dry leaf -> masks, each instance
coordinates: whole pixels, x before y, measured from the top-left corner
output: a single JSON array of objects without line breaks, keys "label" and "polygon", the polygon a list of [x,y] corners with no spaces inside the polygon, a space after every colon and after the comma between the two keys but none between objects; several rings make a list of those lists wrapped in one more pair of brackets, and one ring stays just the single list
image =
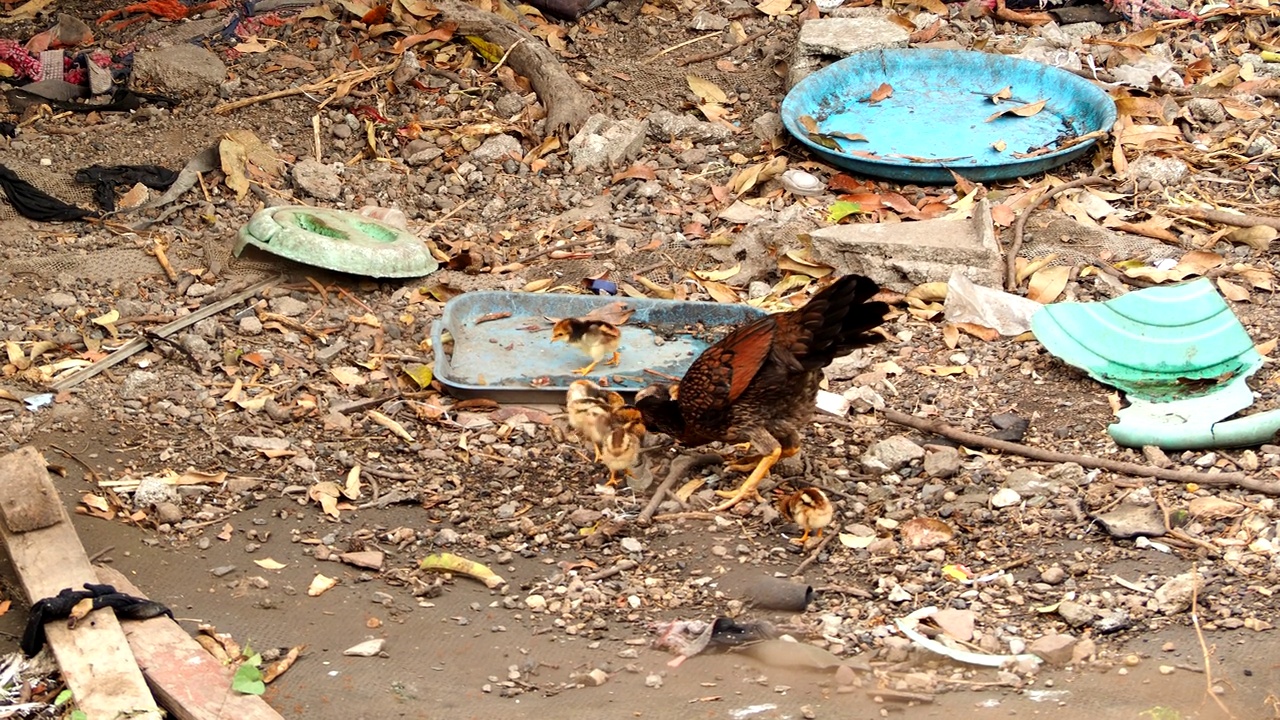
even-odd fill
[{"label": "dry leaf", "polygon": [[709,281],[703,281],[702,286],[715,301],[725,303],[737,303],[740,299],[735,291],[729,286],[722,283]]},{"label": "dry leaf", "polygon": [[1241,286],[1219,277],[1216,282],[1217,287],[1223,296],[1227,299],[1234,302],[1244,302],[1250,300],[1250,294],[1248,290]]},{"label": "dry leaf", "polygon": [[330,367],[330,374],[349,390],[364,384],[365,380],[363,373],[354,368],[347,366]]},{"label": "dry leaf", "polygon": [[328,577],[322,574],[317,574],[312,580],[308,589],[307,594],[312,597],[316,597],[321,595],[331,589],[338,583],[337,579]]},{"label": "dry leaf", "polygon": [[690,74],[685,78],[689,87],[699,98],[708,103],[725,104],[728,102],[728,97],[724,91],[715,84],[696,75]]},{"label": "dry leaf", "polygon": [[887,83],[883,83],[870,94],[866,100],[867,104],[875,104],[887,99],[893,95],[893,87]]},{"label": "dry leaf", "polygon": [[324,513],[338,519],[340,514],[337,506],[338,498],[342,491],[336,483],[329,481],[325,481],[314,484],[309,490],[308,494],[310,499],[319,503]]},{"label": "dry leaf", "polygon": [[219,153],[221,168],[225,176],[225,182],[230,189],[236,192],[237,200],[242,199],[249,189],[250,183],[246,173],[246,168],[248,161],[247,151],[244,146],[237,142],[228,138],[223,138],[219,144]]},{"label": "dry leaf", "polygon": [[791,6],[791,0],[764,0],[755,6],[757,10],[766,15],[771,17],[775,17],[785,12]]},{"label": "dry leaf", "polygon": [[1032,274],[1029,280],[1027,298],[1043,304],[1050,304],[1059,297],[1064,290],[1069,279],[1072,268],[1067,266],[1053,266],[1043,268]]},{"label": "dry leaf", "polygon": [[1243,244],[1261,252],[1267,251],[1271,242],[1280,234],[1275,228],[1263,225],[1258,226],[1234,228],[1225,237],[1232,242]]},{"label": "dry leaf", "polygon": [[371,410],[367,412],[367,416],[376,423],[384,427],[402,439],[410,443],[416,442],[414,436],[405,429],[400,423],[380,412],[375,410]]},{"label": "dry leaf", "polygon": [[683,503],[687,503],[690,497],[705,484],[705,478],[696,478],[687,482],[678,489],[675,496]]},{"label": "dry leaf", "polygon": [[288,566],[271,558],[262,558],[264,559],[253,560],[254,564],[264,569],[271,570],[278,570]]},{"label": "dry leaf", "polygon": [[342,494],[347,498],[351,500],[359,499],[361,490],[360,476],[361,466],[357,464],[350,469],[347,477],[345,486],[342,490]]}]

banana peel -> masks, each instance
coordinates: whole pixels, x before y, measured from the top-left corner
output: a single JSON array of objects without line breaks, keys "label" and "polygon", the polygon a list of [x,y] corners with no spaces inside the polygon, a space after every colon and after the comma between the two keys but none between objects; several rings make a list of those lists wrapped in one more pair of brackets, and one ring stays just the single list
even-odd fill
[{"label": "banana peel", "polygon": [[490,589],[494,589],[507,583],[504,579],[485,565],[450,553],[440,553],[427,556],[421,561],[419,567],[423,570],[463,574],[481,581]]}]

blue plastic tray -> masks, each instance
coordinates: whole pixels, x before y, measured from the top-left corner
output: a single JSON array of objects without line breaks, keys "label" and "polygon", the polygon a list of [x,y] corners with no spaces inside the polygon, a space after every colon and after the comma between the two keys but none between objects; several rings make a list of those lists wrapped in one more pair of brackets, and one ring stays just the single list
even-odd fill
[{"label": "blue plastic tray", "polygon": [[[560,402],[570,383],[582,377],[571,372],[591,361],[584,354],[562,342],[551,343],[552,318],[577,317],[620,300],[614,297],[503,292],[470,292],[450,299],[432,330],[435,378],[461,397],[486,397],[505,402]],[[766,314],[748,305],[623,298],[636,311],[622,328],[621,361],[615,368],[601,364],[587,377],[594,380],[606,376],[612,389],[632,393],[662,378],[643,371],[649,369],[679,378],[699,354],[735,326]],[[451,352],[446,352],[442,338],[447,330],[453,339]],[[477,323],[481,319],[496,313],[510,313],[509,317]]]},{"label": "blue plastic tray", "polygon": [[[1103,90],[1074,74],[1036,62],[994,54],[969,51],[908,49],[868,51],[850,56],[806,77],[787,94],[782,105],[782,119],[789,132],[827,162],[862,174],[910,182],[949,184],[955,181],[947,168],[975,181],[1007,179],[1041,172],[1068,162],[1088,151],[1094,140],[1022,160],[1013,156],[1100,130],[1110,130],[1116,119],[1115,104]],[[816,120],[821,134],[838,132],[865,136],[866,142],[834,138],[841,150],[835,153],[812,140],[799,118],[806,115]],[[1047,99],[1044,109],[1029,118],[1010,114],[985,122],[996,111]],[[894,90],[889,98],[874,104],[863,101],[885,82]],[[989,97],[1009,86],[1013,98],[996,105]],[[1006,144],[1002,153],[992,146],[1001,140]],[[856,155],[852,152],[874,153],[875,157]]]}]

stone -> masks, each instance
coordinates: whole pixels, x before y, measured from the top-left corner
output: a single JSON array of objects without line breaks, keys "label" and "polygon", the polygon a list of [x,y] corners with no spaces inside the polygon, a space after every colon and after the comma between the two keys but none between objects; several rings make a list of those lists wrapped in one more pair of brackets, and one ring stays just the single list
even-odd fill
[{"label": "stone", "polygon": [[968,222],[937,219],[906,223],[875,223],[836,225],[815,230],[800,238],[810,243],[812,260],[834,267],[839,274],[861,274],[870,277],[884,287],[906,293],[921,283],[949,281],[953,271],[957,271],[976,284],[994,288],[1003,286],[1004,270],[1001,252],[996,242],[988,203],[984,199],[974,209],[973,217]]},{"label": "stone", "polygon": [[702,10],[695,14],[689,24],[689,28],[697,31],[722,30],[729,26],[729,21],[724,17]]},{"label": "stone", "polygon": [[932,618],[945,633],[954,639],[964,642],[969,642],[973,637],[976,619],[975,613],[969,610],[943,609],[935,613]]},{"label": "stone", "polygon": [[376,638],[362,642],[343,651],[343,656],[366,657],[373,657],[378,656],[382,653],[385,640],[381,638]]},{"label": "stone", "polygon": [[155,373],[143,370],[134,370],[127,375],[121,385],[120,398],[128,400],[142,400],[148,397],[150,388],[156,385],[159,381],[159,376]]},{"label": "stone", "polygon": [[887,406],[884,398],[877,392],[869,387],[859,385],[851,388],[842,394],[843,398],[849,402],[850,408],[859,413],[867,413],[873,410],[882,410]]},{"label": "stone", "polygon": [[567,518],[574,526],[579,528],[591,526],[598,522],[604,516],[601,511],[583,507],[579,507],[570,513]]},{"label": "stone", "polygon": [[242,334],[252,336],[261,334],[263,331],[263,324],[256,316],[250,315],[240,319],[239,324],[239,329]]},{"label": "stone", "polygon": [[821,18],[807,21],[802,25],[793,50],[787,80],[787,89],[792,88],[801,80],[822,67],[825,62],[844,58],[859,52],[906,47],[909,41],[910,33],[891,20],[886,13],[874,8],[869,12],[855,13],[853,17]]},{"label": "stone", "polygon": [[1003,508],[1015,505],[1022,501],[1022,496],[1016,491],[1009,488],[1001,488],[991,497],[990,504],[996,508]]},{"label": "stone", "polygon": [[895,471],[924,456],[924,450],[917,444],[904,436],[896,435],[874,443],[861,457],[861,464],[864,471],[877,475]]},{"label": "stone", "polygon": [[188,43],[182,43],[156,50],[141,50],[134,54],[130,82],[151,87],[163,94],[183,96],[201,96],[217,92],[221,84],[226,80],[227,68],[216,54],[202,47]]},{"label": "stone", "polygon": [[1040,580],[1048,585],[1055,586],[1065,582],[1067,575],[1066,571],[1060,566],[1055,564],[1042,571],[1040,575]]},{"label": "stone", "polygon": [[926,446],[923,461],[923,470],[927,476],[937,478],[951,478],[960,470],[961,460],[959,452],[956,448],[948,446]]},{"label": "stone", "polygon": [[75,296],[69,292],[55,291],[47,294],[44,298],[45,302],[52,307],[59,309],[64,309],[76,306],[78,302]]},{"label": "stone", "polygon": [[1130,163],[1127,173],[1127,177],[1138,182],[1158,183],[1161,187],[1168,187],[1177,185],[1189,175],[1190,170],[1184,161],[1175,157],[1165,157],[1149,154],[1138,157]]},{"label": "stone", "polygon": [[1018,468],[1009,473],[1005,480],[1005,486],[1017,492],[1024,497],[1029,497],[1038,495],[1047,496],[1056,495],[1060,483],[1049,479],[1032,470],[1024,468]]},{"label": "stone", "polygon": [[1028,652],[1036,655],[1050,665],[1062,666],[1068,664],[1072,660],[1074,648],[1077,642],[1076,638],[1066,635],[1053,634],[1040,637],[1028,645]]},{"label": "stone", "polygon": [[[1139,536],[1154,537],[1163,536],[1167,531],[1163,511],[1153,502],[1145,502],[1142,498],[1143,490],[1138,490],[1128,495],[1120,504],[1110,511],[1097,515],[1094,519],[1112,536],[1118,538],[1130,538]],[[1149,491],[1145,494],[1149,500]]]},{"label": "stone", "polygon": [[599,668],[595,668],[585,675],[586,685],[598,687],[606,683],[610,677],[608,673]]},{"label": "stone", "polygon": [[383,567],[384,557],[383,553],[379,551],[360,551],[343,553],[338,556],[339,560],[347,564],[376,571],[380,571]]},{"label": "stone", "polygon": [[269,303],[272,312],[288,317],[297,317],[308,311],[309,307],[307,303],[287,295],[272,298]]},{"label": "stone", "polygon": [[775,112],[766,112],[752,122],[751,127],[752,134],[762,142],[771,142],[785,135],[785,127],[780,115]]},{"label": "stone", "polygon": [[418,167],[428,165],[443,155],[443,150],[436,147],[430,147],[410,154],[406,159],[406,163],[412,167]]},{"label": "stone", "polygon": [[1213,520],[1234,517],[1242,513],[1244,508],[1241,504],[1213,496],[1192,498],[1188,506],[1188,510],[1193,518],[1205,520]]},{"label": "stone", "polygon": [[311,157],[307,157],[294,164],[292,175],[295,185],[303,192],[318,199],[327,200],[338,200],[342,194],[342,182],[338,173],[333,167],[324,164]]},{"label": "stone", "polygon": [[578,172],[595,169],[599,170],[622,166],[637,154],[643,145],[649,126],[649,120],[638,121],[633,119],[614,120],[602,114],[596,114],[589,117],[580,130],[568,143],[574,170]]},{"label": "stone", "polygon": [[480,166],[485,166],[499,163],[507,159],[521,159],[524,154],[519,140],[507,134],[500,134],[488,138],[477,148],[471,152],[471,161]]},{"label": "stone", "polygon": [[1094,609],[1086,605],[1072,601],[1064,600],[1058,604],[1057,612],[1067,624],[1073,627],[1080,627],[1088,624],[1092,622],[1097,618],[1098,614]]},{"label": "stone", "polygon": [[180,506],[172,502],[161,502],[154,505],[157,523],[175,525],[181,522],[184,516]]},{"label": "stone", "polygon": [[1193,596],[1203,590],[1205,583],[1203,575],[1186,573],[1172,578],[1157,588],[1153,595],[1157,607],[1163,614],[1173,614],[1181,612],[1191,607]]},{"label": "stone", "polygon": [[1185,106],[1193,118],[1202,122],[1215,125],[1226,120],[1226,113],[1221,103],[1215,99],[1207,98],[1191,98]]},{"label": "stone", "polygon": [[714,143],[725,142],[733,137],[733,131],[725,126],[701,120],[687,115],[674,113],[667,110],[660,110],[648,115],[648,133],[652,139],[662,142],[669,142],[672,138],[686,140],[697,143]]}]

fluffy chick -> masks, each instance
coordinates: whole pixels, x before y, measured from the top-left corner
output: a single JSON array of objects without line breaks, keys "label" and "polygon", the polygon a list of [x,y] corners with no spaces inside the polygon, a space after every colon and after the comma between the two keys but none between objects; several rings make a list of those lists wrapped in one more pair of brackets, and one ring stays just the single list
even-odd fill
[{"label": "fluffy chick", "polygon": [[607,391],[588,380],[579,380],[571,383],[566,398],[566,408],[570,427],[583,439],[591,443],[595,451],[595,461],[600,461],[600,449],[612,426],[611,415],[614,410],[622,407],[625,403],[621,395],[612,391]]},{"label": "fluffy chick", "polygon": [[601,445],[600,452],[600,460],[611,471],[607,485],[613,486],[619,483],[619,473],[627,477],[638,460],[642,440],[646,432],[639,410],[631,406],[624,406],[614,410],[611,415],[611,429]]},{"label": "fluffy chick", "polygon": [[552,342],[562,340],[591,357],[592,361],[589,365],[574,370],[574,372],[586,376],[602,361],[607,365],[618,366],[620,359],[619,349],[621,333],[618,327],[604,320],[581,318],[566,318],[556,322],[552,331]]},{"label": "fluffy chick", "polygon": [[834,509],[826,494],[816,487],[808,487],[789,494],[779,493],[778,509],[787,520],[794,522],[802,528],[803,536],[794,542],[802,545],[807,542],[812,532],[816,531],[816,537],[821,539],[824,528],[833,521]]}]

